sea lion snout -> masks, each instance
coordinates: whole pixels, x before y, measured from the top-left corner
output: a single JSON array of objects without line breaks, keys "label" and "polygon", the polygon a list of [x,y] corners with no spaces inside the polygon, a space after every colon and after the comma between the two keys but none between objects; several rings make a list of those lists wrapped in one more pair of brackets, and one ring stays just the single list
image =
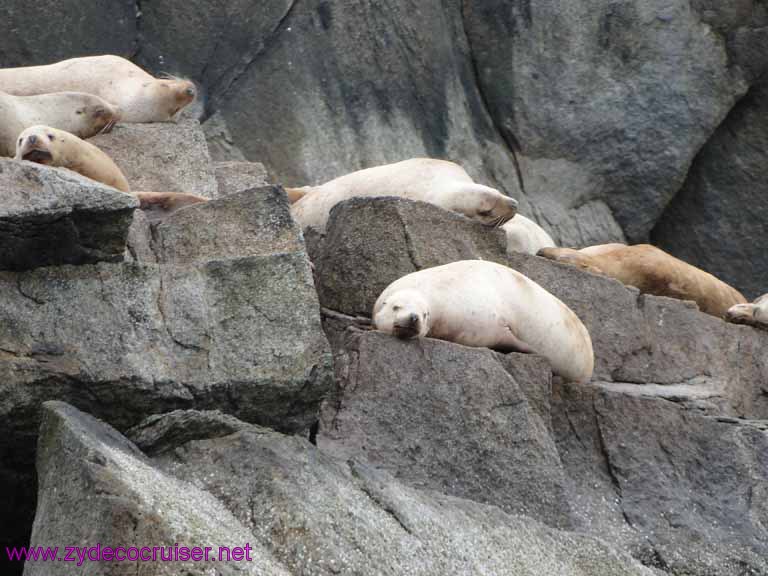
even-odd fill
[{"label": "sea lion snout", "polygon": [[754,306],[751,304],[738,304],[733,306],[726,312],[725,319],[730,322],[735,323],[741,323],[748,322],[753,319],[754,313]]},{"label": "sea lion snout", "polygon": [[402,339],[408,339],[416,337],[419,335],[421,329],[419,316],[412,312],[397,318],[398,319],[394,322],[393,331],[395,336]]},{"label": "sea lion snout", "polygon": [[30,135],[27,140],[30,146],[31,145],[36,145],[38,140],[37,136],[33,134],[34,135]]}]

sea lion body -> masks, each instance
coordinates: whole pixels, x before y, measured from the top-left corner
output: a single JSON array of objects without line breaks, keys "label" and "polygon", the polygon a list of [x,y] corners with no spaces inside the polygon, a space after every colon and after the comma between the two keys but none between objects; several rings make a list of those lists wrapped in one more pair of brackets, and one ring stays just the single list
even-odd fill
[{"label": "sea lion body", "polygon": [[373,322],[376,329],[403,338],[430,337],[476,347],[487,347],[502,351],[534,352],[547,358],[555,374],[572,381],[584,382],[590,379],[595,364],[590,334],[576,315],[562,302],[536,283],[513,269],[488,261],[468,260],[422,270],[408,275],[390,284],[377,300],[373,312]]},{"label": "sea lion body", "polygon": [[394,196],[430,203],[491,225],[500,225],[512,218],[516,212],[517,202],[492,188],[473,182],[465,170],[455,163],[427,158],[416,158],[392,164],[365,169],[338,178],[320,186],[300,189],[305,195],[291,207],[292,214],[303,228],[312,227],[323,233],[332,207],[345,200],[356,197],[371,197]]},{"label": "sea lion body", "polygon": [[511,220],[503,225],[502,228],[505,232],[507,237],[507,252],[510,253],[514,252],[535,255],[541,248],[555,247],[556,245],[550,235],[542,228],[532,220],[520,214],[516,214]]},{"label": "sea lion body", "polygon": [[67,132],[47,126],[33,126],[23,131],[17,141],[15,160],[27,160],[50,166],[66,168],[89,178],[125,192],[130,192],[130,186],[125,176],[111,158],[97,147]]},{"label": "sea lion body", "polygon": [[734,323],[756,326],[768,329],[768,293],[756,299],[753,304],[736,304],[729,309],[726,314],[726,321]]},{"label": "sea lion body", "polygon": [[14,96],[0,91],[0,156],[14,157],[17,139],[24,130],[35,125],[46,125],[69,132],[83,139],[91,137],[101,132],[110,130],[120,117],[118,109],[98,96],[79,92],[61,92],[31,96]]},{"label": "sea lion body", "polygon": [[547,248],[540,251],[539,255],[555,260],[575,265],[591,272],[605,275],[614,278],[627,285],[634,286],[644,293],[696,302],[702,311],[714,316],[723,317],[730,308],[737,304],[746,303],[746,299],[735,289],[710,274],[676,258],[651,245],[643,244],[634,246],[610,245],[590,247],[579,251],[567,248]]},{"label": "sea lion body", "polygon": [[159,79],[152,76],[128,60],[114,55],[104,55],[70,59],[49,65],[0,69],[0,87],[10,94],[21,96],[39,95],[53,92],[78,91],[96,95],[120,109],[121,121],[131,123],[156,122],[168,121],[181,109],[194,100],[196,93],[194,83],[177,78]]}]

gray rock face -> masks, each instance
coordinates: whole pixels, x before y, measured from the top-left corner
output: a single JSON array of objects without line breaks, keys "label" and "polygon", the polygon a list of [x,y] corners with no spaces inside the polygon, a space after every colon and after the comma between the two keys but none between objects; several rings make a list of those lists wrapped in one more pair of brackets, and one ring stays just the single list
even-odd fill
[{"label": "gray rock face", "polygon": [[[317,300],[309,264],[284,196],[277,188],[256,190],[257,200],[248,197],[249,192],[181,210],[155,229],[155,245],[147,244],[158,263],[141,262],[45,268],[23,273],[0,272],[0,413],[3,424],[0,457],[12,491],[28,484],[41,402],[53,399],[64,400],[103,418],[121,430],[136,424],[148,415],[184,407],[215,408],[286,431],[305,432],[316,419],[319,403],[331,386],[331,354],[321,328]],[[24,519],[7,527],[16,537],[27,524],[32,500],[1,501],[8,511]]]},{"label": "gray rock face", "polygon": [[621,542],[645,563],[671,574],[697,574],[717,576],[768,574],[768,530],[768,435],[766,427],[743,421],[704,415],[700,412],[652,395],[635,396],[616,391],[607,385],[602,389],[565,385],[555,388],[553,418],[558,448],[573,490],[570,494],[575,516],[589,532],[603,536],[616,543]]},{"label": "gray rock face", "polygon": [[506,254],[503,234],[432,206],[391,199],[360,199],[343,203],[334,209],[325,238],[315,249],[314,257],[320,302],[325,307],[350,316],[369,316],[376,300],[383,289],[396,279],[413,271],[462,259],[485,259],[508,265],[534,280],[571,307],[590,331],[596,358],[594,381],[661,385],[660,392],[672,396],[689,396],[717,404],[734,415],[755,418],[768,418],[768,397],[765,392],[768,375],[768,363],[760,349],[766,347],[768,332],[732,325],[698,311],[694,304],[660,297],[642,295],[614,280],[594,275],[538,257]]},{"label": "gray rock face", "polygon": [[[33,546],[60,546],[59,559],[65,559],[65,546],[91,547],[94,560],[74,558],[76,562],[26,562],[24,576],[56,576],[76,573],[88,576],[126,574],[129,569],[137,573],[148,570],[157,575],[208,576],[214,569],[223,576],[240,575],[289,576],[287,572],[264,547],[254,541],[248,527],[240,522],[210,493],[162,473],[133,445],[112,428],[64,403],[48,401],[43,408],[43,420],[38,450],[39,502],[32,538]],[[212,548],[211,560],[207,562],[167,562],[161,561],[144,563],[110,561],[98,562],[97,544],[101,549],[122,547],[125,555],[129,548],[153,548],[178,546]],[[217,562],[219,547],[241,548],[250,543],[252,562]]]},{"label": "gray rock face", "polygon": [[[514,354],[504,358],[513,370],[508,371],[499,359],[504,357],[486,349],[474,349],[434,340],[403,342],[377,332],[350,334],[343,349],[345,359],[336,358],[339,392],[327,401],[318,438],[318,447],[344,460],[352,459],[372,462],[407,484],[498,506],[507,512],[524,514],[555,526],[570,526],[569,508],[564,496],[565,479],[549,430],[550,367],[541,357]],[[533,398],[546,398],[546,420],[525,394],[530,388]]]},{"label": "gray rock face", "polygon": [[741,290],[751,300],[768,291],[768,255],[764,240],[768,235],[768,120],[768,80],[752,89],[737,105],[696,158],[683,188],[669,205],[653,232],[653,242],[675,255],[706,270]]},{"label": "gray rock face", "polygon": [[135,0],[118,0],[108,3],[90,3],[86,6],[78,0],[47,0],[43,3],[33,4],[12,1],[6,5],[5,17],[0,22],[0,60],[3,67],[41,65],[76,56],[111,53],[128,57],[136,51],[138,10]]},{"label": "gray rock face", "polygon": [[0,270],[23,270],[50,265],[95,263],[100,261],[113,262],[122,261],[133,213],[139,202],[131,196],[82,177],[68,170],[48,168],[27,162],[0,159]]},{"label": "gray rock face", "polygon": [[[651,575],[648,571],[594,539],[546,528],[535,520],[505,514],[494,507],[407,487],[376,469],[354,461],[338,462],[303,440],[250,426],[229,435],[206,439],[190,439],[185,432],[196,418],[210,424],[212,415],[173,413],[140,428],[144,446],[154,454],[156,445],[164,447],[153,461],[168,474],[186,480],[220,498],[239,521],[251,529],[254,539],[265,546],[295,574],[416,574],[420,575],[463,574],[536,575],[540,574],[589,575]],[[168,439],[179,438],[174,450]],[[227,474],[222,473],[221,462],[227,462]],[[220,426],[231,426],[231,422],[220,422]]]},{"label": "gray rock face", "polygon": [[[728,51],[723,38],[760,28],[762,9],[753,2],[727,2],[724,8],[712,10],[708,2],[691,3],[686,0],[617,3],[607,0],[584,1],[554,0],[532,3],[492,0],[465,5],[466,26],[478,73],[478,79],[492,117],[508,141],[520,143],[530,181],[529,196],[553,195],[570,208],[600,199],[608,204],[632,243],[646,238],[666,205],[682,184],[694,156],[740,96],[746,92],[752,79],[746,63]],[[752,48],[759,39],[743,36],[743,42]]]},{"label": "gray rock face", "polygon": [[184,192],[215,199],[217,192],[217,182],[208,152],[204,134],[196,121],[191,120],[177,123],[122,124],[115,127],[111,133],[98,135],[89,140],[112,158],[124,173],[133,191],[166,192]]},{"label": "gray rock face", "polygon": [[264,187],[269,185],[269,178],[266,170],[263,164],[256,162],[230,161],[223,162],[215,162],[214,167],[218,190],[219,197],[223,197],[254,188]]}]

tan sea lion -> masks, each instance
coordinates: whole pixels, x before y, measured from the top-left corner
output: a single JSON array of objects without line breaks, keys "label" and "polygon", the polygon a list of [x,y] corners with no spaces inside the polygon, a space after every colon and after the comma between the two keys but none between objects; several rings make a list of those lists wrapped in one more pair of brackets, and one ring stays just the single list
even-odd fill
[{"label": "tan sea lion", "polygon": [[0,69],[0,86],[5,92],[19,96],[27,96],[66,91],[77,91],[93,94],[118,107],[121,112],[121,121],[131,123],[157,122],[168,121],[178,112],[195,99],[197,93],[193,82],[173,77],[155,78],[128,60],[114,55],[104,55],[70,59],[49,65]]},{"label": "tan sea lion", "polygon": [[768,329],[768,293],[756,299],[753,304],[736,304],[729,309],[726,314],[726,320],[733,323],[750,325]]},{"label": "tan sea lion", "polygon": [[516,216],[502,226],[507,236],[507,253],[514,252],[535,255],[540,249],[550,247],[555,247],[556,245],[551,237],[546,231],[533,221],[518,213]]},{"label": "tan sea lion", "polygon": [[338,203],[354,197],[371,197],[394,196],[431,203],[445,209],[460,213],[489,225],[500,226],[512,218],[516,214],[517,202],[494,189],[474,182],[460,165],[447,161],[425,158],[416,158],[392,164],[370,168],[351,173],[319,186],[301,189],[287,189],[288,194],[299,192],[305,195],[291,206],[292,215],[303,228],[312,227],[323,233],[332,207]]},{"label": "tan sea lion", "polygon": [[594,273],[601,274],[617,279],[626,285],[634,286],[644,293],[697,302],[701,311],[722,318],[733,305],[746,303],[746,299],[736,290],[710,274],[676,258],[654,246],[645,244],[630,246],[613,244],[589,247],[581,250],[566,248],[546,248],[539,251],[539,255],[554,260],[571,264]]},{"label": "tan sea lion", "polygon": [[403,277],[388,286],[374,305],[373,322],[376,329],[404,339],[430,337],[476,347],[487,347],[502,351],[514,351],[539,354],[548,359],[555,374],[572,381],[585,382],[591,378],[594,365],[594,356],[589,333],[577,316],[562,302],[536,283],[513,269],[488,261],[468,260],[422,270]]},{"label": "tan sea lion", "polygon": [[140,200],[140,209],[147,211],[150,221],[160,220],[188,205],[209,201],[206,198],[192,194],[177,192],[131,192],[129,183],[120,169],[109,156],[97,147],[71,134],[45,126],[35,126],[24,131],[17,142],[15,160],[26,160],[45,165],[70,169],[82,175],[125,192],[134,194]]},{"label": "tan sea lion", "polygon": [[119,109],[97,96],[79,92],[60,92],[35,96],[14,96],[0,91],[0,156],[14,157],[17,139],[25,129],[37,125],[48,125],[74,134],[83,139],[88,138],[102,132],[109,131],[119,118]]},{"label": "tan sea lion", "polygon": [[15,160],[26,160],[50,166],[67,168],[80,174],[124,192],[130,192],[129,183],[120,169],[110,157],[97,147],[70,133],[47,126],[29,127],[19,135],[16,145]]}]

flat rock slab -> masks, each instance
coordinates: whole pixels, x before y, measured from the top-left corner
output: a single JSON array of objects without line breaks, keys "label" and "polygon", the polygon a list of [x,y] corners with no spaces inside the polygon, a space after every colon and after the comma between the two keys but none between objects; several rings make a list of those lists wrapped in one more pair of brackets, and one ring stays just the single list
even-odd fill
[{"label": "flat rock slab", "polygon": [[133,197],[63,169],[54,169],[27,162],[0,159],[0,270],[24,270],[51,265],[122,261],[129,229],[138,201]]},{"label": "flat rock slab", "polygon": [[195,194],[208,198],[215,198],[218,190],[216,179],[204,135],[197,121],[184,121],[179,123],[119,124],[109,134],[101,134],[89,140],[110,156],[123,171],[133,191],[166,192],[181,192]]},{"label": "flat rock slab", "polygon": [[[378,332],[348,332],[344,349],[347,364],[341,367],[337,356],[337,371],[340,375],[339,392],[325,403],[317,445],[343,460],[352,459],[374,463],[407,484],[498,506],[508,512],[527,515],[558,527],[570,526],[569,506],[565,496],[565,476],[550,433],[548,418],[551,373],[548,363],[538,356],[513,354],[504,359],[520,369],[511,374],[500,360],[503,356],[486,349],[472,348],[429,339],[419,342],[404,342]],[[546,398],[546,420],[525,394],[530,389],[534,399]]]},{"label": "flat rock slab", "polygon": [[[33,546],[60,546],[59,561],[26,562],[23,576],[62,576],[75,574],[90,576],[115,576],[129,573],[165,576],[208,576],[214,572],[222,576],[249,575],[290,576],[288,572],[265,547],[255,542],[247,525],[239,522],[225,506],[210,493],[162,473],[133,445],[112,428],[64,403],[50,401],[44,405],[38,460],[39,487],[38,510],[32,536]],[[63,563],[67,546],[124,548],[123,553],[131,553],[126,549],[163,547],[172,549],[176,546],[212,548],[214,558],[207,562],[166,562],[158,555],[157,562],[129,562],[89,560]],[[247,543],[250,547],[251,562],[218,562],[219,546],[243,548]]]}]

